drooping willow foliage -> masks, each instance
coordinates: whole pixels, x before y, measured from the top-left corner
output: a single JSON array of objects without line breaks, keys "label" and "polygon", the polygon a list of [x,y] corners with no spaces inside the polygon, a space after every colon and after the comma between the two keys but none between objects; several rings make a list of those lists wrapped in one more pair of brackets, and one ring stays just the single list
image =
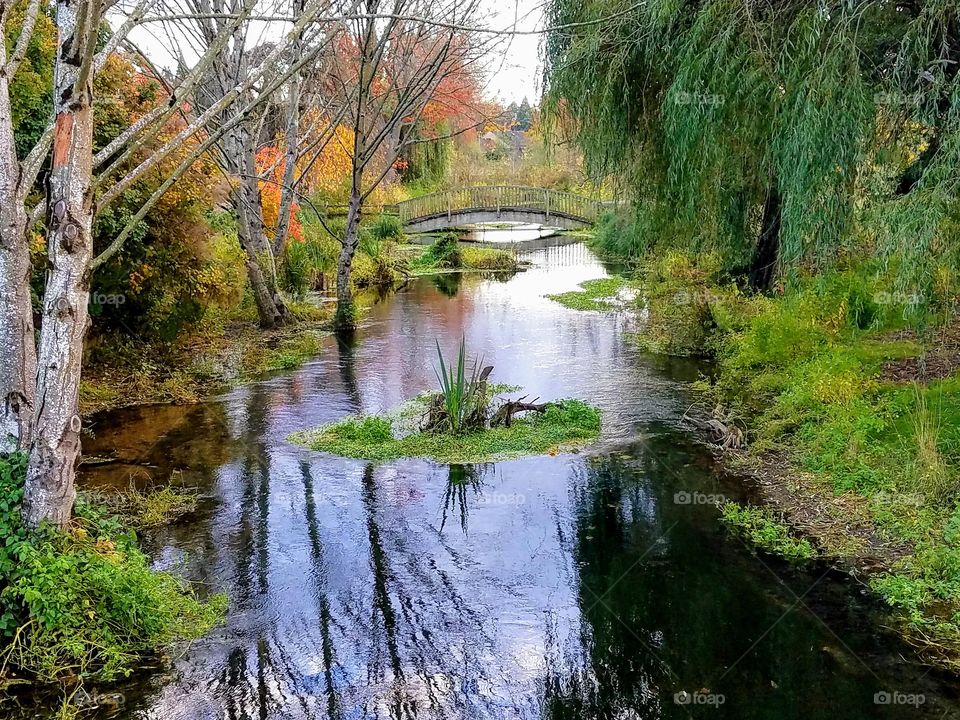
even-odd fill
[{"label": "drooping willow foliage", "polygon": [[843,254],[866,251],[895,262],[907,282],[930,278],[934,267],[960,269],[960,215],[957,195],[960,185],[960,2],[945,0],[549,0],[550,33],[545,43],[547,119],[552,131],[570,134],[583,150],[589,172],[597,179],[617,179],[633,200],[637,231],[618,249],[639,253],[652,244],[669,242],[719,251],[729,270],[745,272],[763,262],[782,271],[827,265]]}]

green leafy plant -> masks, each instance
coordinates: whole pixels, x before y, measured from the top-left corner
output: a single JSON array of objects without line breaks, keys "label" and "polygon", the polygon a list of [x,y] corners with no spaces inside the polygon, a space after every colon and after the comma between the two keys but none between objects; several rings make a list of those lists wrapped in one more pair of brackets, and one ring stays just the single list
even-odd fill
[{"label": "green leafy plant", "polygon": [[404,239],[403,225],[398,216],[383,214],[378,217],[370,226],[370,234],[379,241],[384,242],[392,241],[396,242]]},{"label": "green leafy plant", "polygon": [[793,562],[810,560],[816,557],[817,552],[807,539],[793,537],[788,527],[760,508],[745,506],[732,502],[727,502],[721,507],[722,517],[725,523],[751,543],[767,551],[781,556]]},{"label": "green leafy plant", "polygon": [[424,254],[427,264],[433,265],[437,267],[448,268],[461,267],[461,256],[458,238],[455,233],[449,232],[441,235],[428,247]]},{"label": "green leafy plant", "polygon": [[481,425],[485,421],[487,400],[484,387],[490,371],[482,368],[476,359],[468,373],[467,366],[465,340],[462,336],[456,366],[448,367],[438,341],[437,347],[439,366],[435,371],[441,386],[441,396],[445,412],[446,430],[458,434],[469,428]]},{"label": "green leafy plant", "polygon": [[176,641],[202,636],[221,620],[226,608],[226,597],[218,594],[204,601],[198,598],[184,582],[172,574],[152,569],[150,559],[138,549],[135,535],[102,508],[78,500],[75,519],[65,531],[46,526],[30,533],[21,525],[20,512],[26,463],[21,454],[0,458],[0,526],[5,538],[0,548],[0,631],[4,640],[0,664],[45,682],[79,675],[106,681],[131,674],[140,658]]}]

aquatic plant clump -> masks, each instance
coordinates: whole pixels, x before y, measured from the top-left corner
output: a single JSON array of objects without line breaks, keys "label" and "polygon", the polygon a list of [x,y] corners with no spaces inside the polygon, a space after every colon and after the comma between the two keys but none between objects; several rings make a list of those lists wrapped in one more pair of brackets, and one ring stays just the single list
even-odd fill
[{"label": "aquatic plant clump", "polygon": [[619,276],[590,280],[580,284],[580,290],[556,294],[547,294],[547,298],[553,300],[570,309],[585,311],[609,311],[614,310],[623,305],[630,295],[627,279]]},{"label": "aquatic plant clump", "polygon": [[461,433],[416,431],[403,434],[403,423],[427,408],[425,398],[421,396],[386,416],[351,417],[319,428],[290,435],[290,441],[317,450],[356,459],[385,461],[408,457],[423,457],[446,463],[475,463],[566,451],[585,445],[600,434],[601,415],[599,410],[579,400],[569,399],[546,404],[545,411],[514,419],[509,426],[490,427]]}]

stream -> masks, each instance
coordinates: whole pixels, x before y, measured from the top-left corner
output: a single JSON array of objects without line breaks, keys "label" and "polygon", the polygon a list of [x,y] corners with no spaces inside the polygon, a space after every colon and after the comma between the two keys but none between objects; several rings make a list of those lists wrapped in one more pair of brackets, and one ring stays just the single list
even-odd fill
[{"label": "stream", "polygon": [[[375,305],[353,338],[328,340],[323,353],[297,370],[278,373],[199,406],[145,406],[96,417],[84,453],[119,456],[120,463],[83,468],[84,487],[118,487],[174,479],[204,494],[198,513],[146,539],[157,565],[182,571],[206,592],[226,591],[232,600],[226,623],[202,640],[178,650],[163,668],[139,675],[117,688],[124,702],[83,717],[164,720],[344,719],[475,720],[715,718],[768,719],[960,718],[957,684],[917,663],[910,649],[880,627],[886,620],[859,584],[822,566],[800,569],[752,551],[724,529],[711,499],[749,499],[750,487],[721,475],[679,420],[693,398],[688,384],[707,369],[695,362],[644,355],[628,340],[634,320],[623,314],[578,313],[544,298],[609,271],[581,243],[530,251],[531,268],[510,278],[451,274],[419,279]],[[465,467],[409,459],[377,465],[312,452],[287,443],[288,434],[357,413],[378,413],[434,386],[435,340],[452,353],[464,334],[469,351],[495,367],[492,380],[518,385],[545,400],[576,396],[603,408],[604,430],[596,446],[579,452]]]}]

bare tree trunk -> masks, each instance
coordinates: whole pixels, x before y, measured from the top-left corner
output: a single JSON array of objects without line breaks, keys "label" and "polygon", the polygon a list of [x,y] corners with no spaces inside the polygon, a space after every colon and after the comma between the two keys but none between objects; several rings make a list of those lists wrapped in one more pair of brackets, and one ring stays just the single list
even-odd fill
[{"label": "bare tree trunk", "polygon": [[[27,215],[21,185],[21,172],[16,153],[9,96],[9,83],[6,73],[0,72],[0,345],[5,357],[0,366],[0,454],[27,448],[30,442],[36,373],[36,353],[30,287],[30,259],[26,231]],[[0,69],[8,62],[4,43],[0,43]]]},{"label": "bare tree trunk", "polygon": [[355,327],[355,318],[350,281],[353,258],[359,242],[359,228],[362,212],[362,197],[359,184],[355,182],[352,189],[349,204],[345,231],[341,251],[338,258],[336,282],[337,292],[337,310],[335,322],[338,329],[349,329]]},{"label": "bare tree trunk", "polygon": [[[288,84],[288,96],[285,164],[281,192],[278,221],[273,247],[274,257],[279,262],[283,263],[289,233],[291,216],[296,195],[295,180],[296,165],[299,152],[299,137],[301,90],[301,74],[298,69],[292,76]],[[301,35],[296,36],[293,46],[293,58],[299,58],[302,48]],[[304,0],[295,0],[294,7],[295,17],[300,17],[304,11]]]},{"label": "bare tree trunk", "polygon": [[271,248],[264,235],[259,213],[259,205],[252,207],[248,183],[245,178],[234,192],[234,204],[238,220],[238,239],[245,253],[248,273],[248,278],[257,308],[261,328],[271,328],[284,323],[288,317],[285,304],[277,289]]},{"label": "bare tree trunk", "polygon": [[250,285],[256,302],[261,328],[271,328],[284,323],[289,319],[287,308],[278,288],[276,268],[272,247],[264,231],[261,200],[256,169],[255,145],[247,123],[241,123],[240,128],[228,137],[227,152],[240,154],[236,159],[239,165],[240,175],[237,186],[231,195],[238,220],[238,238],[245,252]]},{"label": "bare tree trunk", "polygon": [[759,237],[749,271],[749,280],[751,287],[757,290],[766,291],[771,289],[776,273],[776,268],[779,257],[779,240],[782,216],[782,203],[775,177],[770,184],[764,206]]},{"label": "bare tree trunk", "polygon": [[45,290],[39,352],[34,423],[23,505],[24,523],[33,528],[45,520],[62,527],[70,521],[75,498],[75,465],[79,455],[81,421],[77,411],[84,336],[89,323],[88,308],[92,250],[92,63],[100,16],[100,4],[94,0],[58,0],[56,7],[58,42],[55,76],[55,125],[48,197],[47,249],[49,266]]}]

